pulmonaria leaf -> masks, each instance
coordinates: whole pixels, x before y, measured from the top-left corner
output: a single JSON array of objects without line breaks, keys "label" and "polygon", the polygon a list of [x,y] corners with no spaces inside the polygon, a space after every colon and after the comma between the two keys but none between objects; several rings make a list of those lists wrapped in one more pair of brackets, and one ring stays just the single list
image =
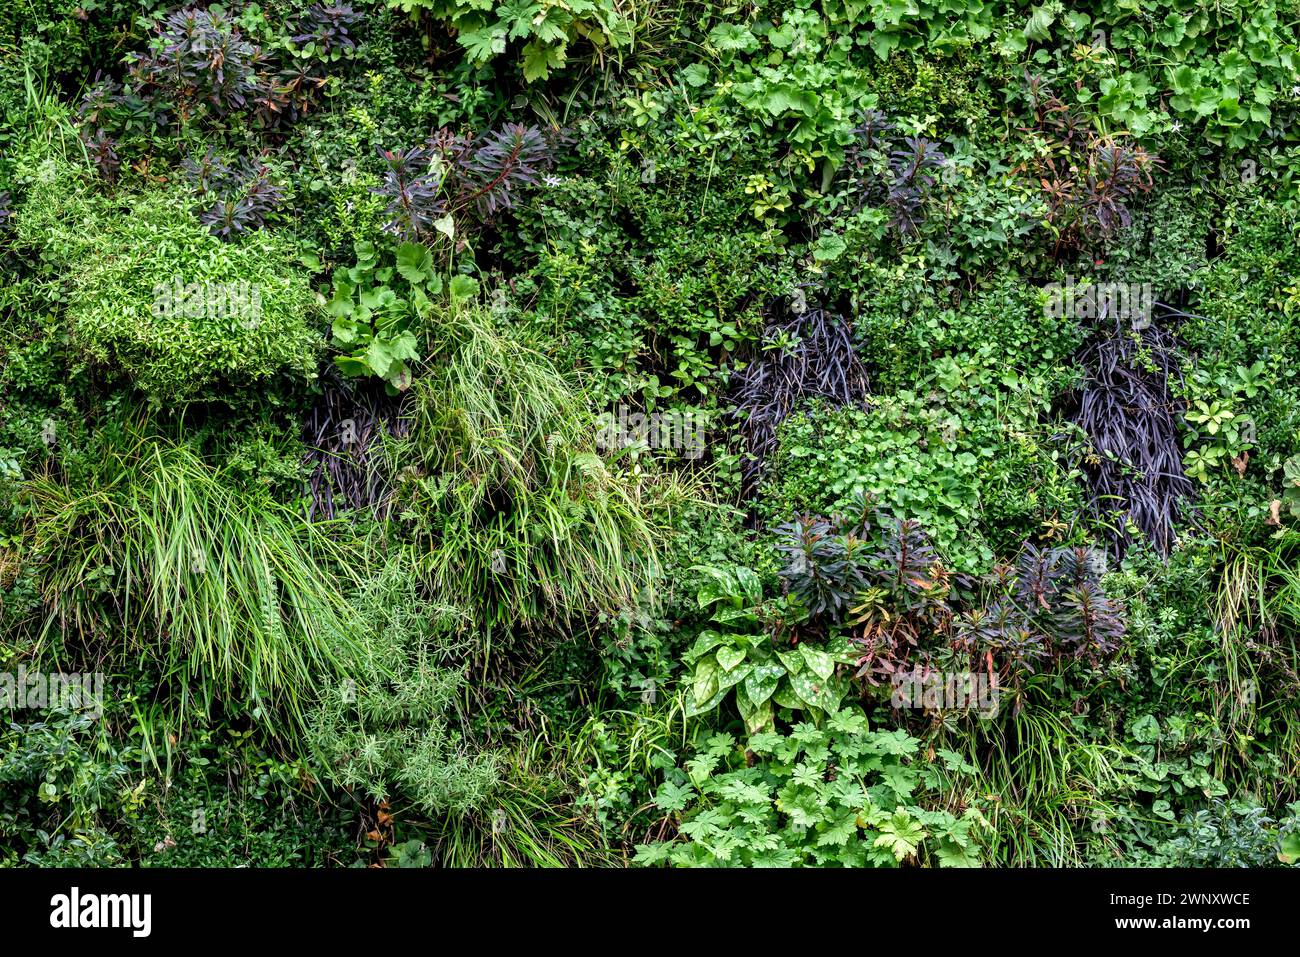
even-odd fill
[{"label": "pulmonaria leaf", "polygon": [[693,697],[696,702],[705,702],[717,692],[719,667],[715,656],[710,656],[702,659],[696,665],[693,677],[692,688]]},{"label": "pulmonaria leaf", "polygon": [[718,650],[715,657],[718,663],[724,671],[729,672],[744,661],[746,657],[746,653],[743,648],[729,647],[723,647]]},{"label": "pulmonaria leaf", "polygon": [[804,660],[815,675],[824,680],[829,680],[833,675],[835,668],[835,661],[830,655],[804,642],[804,644],[799,645],[799,651]]},{"label": "pulmonaria leaf", "polygon": [[798,697],[812,709],[830,712],[836,710],[842,697],[842,690],[834,679],[825,679],[809,672],[790,676],[790,686]]},{"label": "pulmonaria leaf", "polygon": [[691,649],[685,655],[686,661],[692,661],[698,659],[723,643],[727,640],[727,636],[717,631],[711,630],[705,630],[700,633]]},{"label": "pulmonaria leaf", "polygon": [[774,664],[762,664],[754,667],[745,681],[744,690],[750,701],[757,705],[769,700],[777,688],[781,679],[786,673],[786,669],[780,665]]},{"label": "pulmonaria leaf", "polygon": [[737,686],[736,702],[747,731],[751,735],[757,735],[774,728],[774,714],[771,701],[766,699],[759,702],[753,701],[745,690],[745,683]]},{"label": "pulmonaria leaf", "polygon": [[806,663],[797,649],[786,650],[784,649],[778,649],[775,654],[785,667],[785,670],[792,675],[800,673],[804,670]]},{"label": "pulmonaria leaf", "polygon": [[806,702],[796,693],[790,683],[786,682],[778,686],[771,696],[771,700],[774,705],[792,710],[804,710],[807,706]]}]

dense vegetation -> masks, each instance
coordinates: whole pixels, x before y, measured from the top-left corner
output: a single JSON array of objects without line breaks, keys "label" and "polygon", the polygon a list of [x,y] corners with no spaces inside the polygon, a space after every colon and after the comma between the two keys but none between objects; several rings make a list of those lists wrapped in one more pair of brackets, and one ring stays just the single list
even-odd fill
[{"label": "dense vegetation", "polygon": [[[749,4],[613,0],[228,0],[27,0],[0,6],[0,744],[0,865],[1277,866],[1300,860],[1300,3],[1295,0],[755,0]],[[96,700],[70,701],[23,683],[53,673],[103,676]]]}]

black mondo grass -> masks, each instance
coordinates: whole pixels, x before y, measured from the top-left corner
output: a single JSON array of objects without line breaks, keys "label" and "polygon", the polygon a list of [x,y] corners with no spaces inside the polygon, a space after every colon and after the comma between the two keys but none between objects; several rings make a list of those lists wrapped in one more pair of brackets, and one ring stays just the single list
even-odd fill
[{"label": "black mondo grass", "polygon": [[370,388],[343,380],[331,364],[323,376],[323,391],[304,423],[305,463],[310,470],[308,481],[308,518],[335,519],[339,511],[368,509],[379,515],[387,515],[391,488],[377,447],[387,435],[396,438],[405,435],[409,424],[402,416],[402,397],[389,397],[379,388]]},{"label": "black mondo grass", "polygon": [[[1156,322],[1141,330],[1128,330],[1120,324],[1099,332],[1082,347],[1077,360],[1086,372],[1083,386],[1071,398],[1067,416],[1088,435],[1093,449],[1082,464],[1089,486],[1089,505],[1093,515],[1107,525],[1110,549],[1121,558],[1140,532],[1161,555],[1168,555],[1175,543],[1177,524],[1192,517],[1193,483],[1184,473],[1179,424],[1185,405],[1170,384],[1182,381],[1179,344],[1173,332]],[[1180,314],[1169,306],[1161,306],[1157,319],[1173,320]]]},{"label": "black mondo grass", "polygon": [[800,294],[786,317],[769,324],[765,330],[763,351],[733,377],[731,399],[746,453],[741,464],[745,492],[752,495],[760,484],[766,459],[776,448],[778,426],[803,403],[817,398],[838,407],[864,402],[869,390],[869,376],[853,345],[851,329],[847,321],[817,305],[805,305]]}]

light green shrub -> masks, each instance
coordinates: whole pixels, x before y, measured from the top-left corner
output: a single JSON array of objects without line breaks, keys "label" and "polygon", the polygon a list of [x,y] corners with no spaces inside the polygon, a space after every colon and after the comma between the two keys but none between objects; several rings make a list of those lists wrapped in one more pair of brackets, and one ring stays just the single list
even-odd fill
[{"label": "light green shrub", "polygon": [[50,284],[59,288],[72,343],[94,361],[124,375],[146,394],[170,402],[211,396],[222,386],[243,386],[282,373],[306,377],[314,367],[318,335],[313,326],[314,299],[306,270],[298,265],[294,242],[282,234],[258,229],[229,244],[216,236],[192,214],[184,197],[176,191],[153,189],[112,199],[98,194],[77,165],[46,158],[35,165],[27,198],[17,217],[17,243],[39,253]]}]

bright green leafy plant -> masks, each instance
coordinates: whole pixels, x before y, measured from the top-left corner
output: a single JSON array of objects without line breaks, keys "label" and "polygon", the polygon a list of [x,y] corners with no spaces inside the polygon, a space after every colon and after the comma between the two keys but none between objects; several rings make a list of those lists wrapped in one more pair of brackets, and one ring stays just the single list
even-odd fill
[{"label": "bright green leafy plant", "polygon": [[687,714],[698,715],[712,711],[735,690],[734,702],[751,733],[773,728],[777,710],[806,711],[818,717],[836,710],[848,690],[847,680],[837,673],[838,666],[852,664],[857,658],[847,641],[838,638],[825,645],[807,642],[776,644],[764,627],[757,612],[761,601],[761,583],[751,568],[737,567],[725,569],[697,568],[707,578],[697,597],[700,609],[711,609],[710,627],[702,631],[684,658],[692,666]]},{"label": "bright green leafy plant", "polygon": [[[677,820],[678,841],[637,846],[637,864],[694,867],[744,866],[765,867],[821,866],[890,867],[919,862],[967,868],[981,865],[980,836],[987,823],[980,811],[972,806],[959,815],[928,807],[922,793],[939,783],[939,770],[923,761],[917,740],[901,730],[871,731],[863,713],[851,708],[834,712],[822,728],[803,721],[787,735],[767,731],[749,738],[746,749],[756,757],[751,766],[732,735],[716,734],[657,792],[656,806]],[[944,751],[940,756],[949,771],[964,773],[974,770],[960,755]]]},{"label": "bright green leafy plant", "polygon": [[417,243],[402,243],[391,257],[369,242],[357,242],[354,247],[357,260],[353,266],[339,269],[334,274],[331,298],[326,303],[326,311],[334,318],[331,327],[334,343],[345,351],[334,359],[343,374],[355,377],[374,376],[384,380],[390,392],[404,391],[411,385],[411,365],[421,358],[422,323],[433,306],[433,298],[443,291],[443,281],[435,269],[431,252]]}]

